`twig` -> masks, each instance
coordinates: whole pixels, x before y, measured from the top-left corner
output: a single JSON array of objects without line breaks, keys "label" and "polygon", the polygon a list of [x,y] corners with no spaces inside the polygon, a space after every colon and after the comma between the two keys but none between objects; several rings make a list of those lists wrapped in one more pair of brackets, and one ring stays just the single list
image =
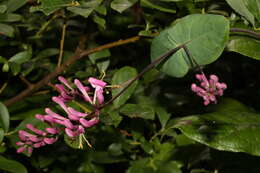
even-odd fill
[{"label": "twig", "polygon": [[0,91],[0,95],[2,93],[8,84],[6,81],[1,88]]},{"label": "twig", "polygon": [[28,86],[26,87],[30,87],[28,88],[33,87],[33,84],[28,81],[24,76],[20,75],[19,77],[22,81],[23,82]]},{"label": "twig", "polygon": [[249,34],[249,35],[258,39],[260,39],[260,33],[255,32],[250,30],[239,28],[232,28],[231,27],[230,32],[239,32]]},{"label": "twig", "polygon": [[60,67],[61,66],[63,53],[64,51],[63,52],[64,46],[65,37],[66,31],[66,26],[68,25],[64,24],[63,23],[62,30],[62,34],[60,42],[60,48],[58,60],[58,67]]},{"label": "twig", "polygon": [[40,29],[36,34],[35,36],[37,37],[41,37],[41,36],[46,29],[52,21],[56,18],[60,16],[60,14],[59,13],[55,13],[47,22],[43,23],[43,24]]},{"label": "twig", "polygon": [[138,41],[142,37],[138,36],[137,36],[122,40],[121,40],[103,45],[98,47],[83,51],[78,48],[77,49],[74,55],[72,56],[65,62],[59,67],[56,67],[54,71],[50,73],[41,80],[35,84],[34,85],[32,88],[28,88],[23,91],[17,95],[9,99],[4,102],[6,106],[9,106],[16,102],[21,100],[25,97],[29,96],[30,95],[34,92],[38,90],[43,86],[49,83],[50,80],[54,78],[61,73],[67,68],[78,60],[86,56],[91,54],[102,50],[111,48]]}]

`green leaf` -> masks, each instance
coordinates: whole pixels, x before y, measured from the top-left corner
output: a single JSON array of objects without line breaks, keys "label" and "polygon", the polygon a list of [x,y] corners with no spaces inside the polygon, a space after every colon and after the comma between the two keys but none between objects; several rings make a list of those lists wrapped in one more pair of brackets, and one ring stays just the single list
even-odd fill
[{"label": "green leaf", "polygon": [[[112,85],[120,85],[121,87],[117,89],[113,89],[112,94],[113,97],[119,93],[125,86],[130,79],[132,79],[137,76],[137,71],[135,68],[127,66],[125,66],[117,71],[114,75],[112,79]],[[125,103],[130,97],[133,93],[138,83],[138,81],[135,81],[124,93],[115,100],[114,100],[113,104],[115,107],[119,107]]]},{"label": "green leaf", "polygon": [[196,63],[200,65],[204,65],[209,64],[215,61],[220,56],[223,51],[228,40],[229,32],[229,21],[225,17],[217,15],[205,14],[207,15],[199,14],[194,14],[185,17],[181,19],[173,26],[163,31],[153,40],[151,48],[151,59],[153,60],[157,58],[168,51],[182,44],[186,44],[188,49],[192,56],[192,60],[188,58],[183,49],[180,50],[171,56],[162,66],[162,71],[171,76],[178,77],[183,77],[194,64],[192,61],[196,61]]},{"label": "green leaf", "polygon": [[35,61],[40,60],[40,59],[56,55],[60,54],[59,53],[59,49],[53,48],[48,48],[46,49],[45,49],[39,52],[35,58],[32,60]]},{"label": "green leaf", "polygon": [[108,125],[112,125],[116,127],[119,125],[123,118],[124,117],[120,116],[118,112],[114,111],[109,111],[108,114],[110,115],[101,117],[102,122],[106,123]]},{"label": "green leaf", "polygon": [[152,107],[145,105],[129,104],[127,104],[123,106],[120,110],[121,113],[130,117],[131,118],[138,118],[149,119],[153,120],[155,115],[154,109]]},{"label": "green leaf", "polygon": [[251,23],[254,25],[255,25],[254,17],[252,13],[248,10],[245,4],[245,1],[249,1],[247,0],[226,0],[229,5],[238,13],[243,16]]},{"label": "green leaf", "polygon": [[0,34],[2,34],[9,37],[14,37],[14,28],[12,26],[0,23]]},{"label": "green leaf", "polygon": [[12,63],[10,64],[11,70],[12,72],[14,76],[15,76],[20,73],[21,69],[21,65],[16,63]]},{"label": "green leaf", "polygon": [[66,135],[64,135],[64,140],[66,144],[72,148],[77,149],[79,149],[80,142],[80,138],[78,137],[77,137],[73,139],[70,137]]},{"label": "green leaf", "polygon": [[161,107],[156,107],[155,110],[161,124],[161,127],[164,128],[165,128],[166,123],[167,123],[170,118],[171,115],[168,113],[167,113],[165,109]]},{"label": "green leaf", "polygon": [[168,161],[170,162],[166,162],[165,164],[160,165],[159,170],[155,173],[182,173],[181,169],[179,168],[179,164],[175,161]]},{"label": "green leaf", "polygon": [[3,128],[5,132],[8,132],[9,128],[9,122],[10,124],[9,119],[9,113],[7,108],[4,104],[0,102],[0,124],[2,128]]},{"label": "green leaf", "polygon": [[5,5],[0,5],[0,13],[4,13],[7,9],[7,6]]},{"label": "green leaf", "polygon": [[244,0],[244,2],[249,11],[251,12],[258,21],[259,23],[260,21],[260,1],[258,0]]},{"label": "green leaf", "polygon": [[236,152],[244,152],[253,155],[260,156],[260,139],[259,135],[260,131],[260,115],[255,113],[247,112],[232,110],[233,108],[231,110],[216,112],[200,115],[195,115],[182,118],[178,119],[175,125],[175,128],[178,128],[183,134],[192,139],[198,142],[219,150],[229,151]]},{"label": "green leaf", "polygon": [[8,0],[7,5],[6,3],[7,9],[7,13],[10,13],[15,11],[20,8],[27,3],[28,0]]},{"label": "green leaf", "polygon": [[4,138],[4,131],[1,127],[0,130],[0,146]]},{"label": "green leaf", "polygon": [[228,50],[231,51],[236,52],[241,54],[255,59],[260,60],[260,41],[252,38],[239,36],[232,36],[227,46]]},{"label": "green leaf", "polygon": [[136,0],[113,0],[111,3],[111,8],[120,13],[121,13],[132,6],[133,5],[138,1]]},{"label": "green leaf", "polygon": [[155,1],[149,0],[141,0],[141,5],[147,7],[158,10],[163,12],[172,13],[176,13],[176,11],[177,10],[173,9],[173,6],[169,8],[167,6],[167,8],[163,6],[158,4],[159,5],[155,4],[159,1],[153,0]]},{"label": "green leaf", "polygon": [[91,0],[87,2],[82,2],[80,6],[69,7],[66,9],[74,13],[82,16],[86,18],[92,13],[94,9],[98,7],[103,0]]},{"label": "green leaf", "polygon": [[22,20],[22,16],[17,14],[9,13],[5,13],[7,14],[0,14],[0,22],[17,22],[21,20]]},{"label": "green leaf", "polygon": [[4,63],[3,67],[2,68],[3,73],[4,72],[8,72],[9,70],[9,64],[8,63]]},{"label": "green leaf", "polygon": [[22,51],[24,52],[20,52],[11,57],[8,61],[12,63],[21,64],[27,62],[32,56],[32,55],[31,51]]},{"label": "green leaf", "polygon": [[46,15],[49,15],[58,10],[65,7],[75,6],[75,5],[72,0],[40,0],[40,5],[36,6],[33,6],[30,8],[30,12],[41,11]]},{"label": "green leaf", "polygon": [[109,145],[108,150],[109,154],[113,155],[114,156],[118,156],[123,154],[122,149],[122,144],[120,143],[111,143],[113,144]]},{"label": "green leaf", "polygon": [[106,20],[103,18],[97,15],[94,15],[93,20],[93,21],[99,25],[102,29],[105,29],[106,27]]},{"label": "green leaf", "polygon": [[5,157],[1,156],[0,157],[0,170],[9,171],[7,172],[15,173],[19,172],[20,173],[27,173],[27,170],[25,166],[18,162],[13,160],[6,159]]}]

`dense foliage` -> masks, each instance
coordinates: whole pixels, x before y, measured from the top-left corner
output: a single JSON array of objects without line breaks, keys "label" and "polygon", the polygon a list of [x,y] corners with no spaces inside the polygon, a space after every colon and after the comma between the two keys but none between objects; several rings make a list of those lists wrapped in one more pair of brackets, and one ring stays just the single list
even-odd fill
[{"label": "dense foliage", "polygon": [[[260,107],[259,103],[260,93],[260,31],[260,0],[77,0],[0,0],[0,75],[0,170],[4,172],[23,173],[30,172],[67,173],[73,172],[84,173],[122,172],[133,173],[255,173],[260,172]],[[50,116],[50,109],[65,117],[68,110],[60,107],[63,103],[57,98],[63,98],[67,106],[81,112],[82,118],[74,117],[73,124],[66,124],[64,129],[61,122],[50,120],[48,124],[56,123],[59,130],[49,129],[49,135],[58,135],[59,138],[49,138],[43,133],[45,144],[26,151],[17,146],[18,140],[24,145],[25,140],[21,140],[21,133],[26,136],[28,129],[38,128],[42,130],[46,128],[46,123],[39,120],[46,114]],[[70,91],[64,91],[58,83],[69,84]],[[72,131],[77,122],[77,134]],[[90,98],[83,92],[85,88]],[[95,123],[89,124],[92,119]]]}]

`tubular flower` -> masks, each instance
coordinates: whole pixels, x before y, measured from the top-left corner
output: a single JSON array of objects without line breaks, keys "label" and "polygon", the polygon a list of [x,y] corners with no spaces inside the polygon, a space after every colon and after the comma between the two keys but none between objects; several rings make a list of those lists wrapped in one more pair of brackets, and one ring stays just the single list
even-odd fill
[{"label": "tubular flower", "polygon": [[211,102],[215,104],[217,103],[217,99],[216,96],[222,96],[224,91],[227,87],[228,86],[224,83],[220,83],[218,77],[215,75],[210,75],[210,77],[209,81],[203,73],[201,74],[196,74],[196,78],[200,81],[200,86],[197,86],[197,85],[193,83],[191,86],[191,90],[204,99],[204,104],[205,106],[211,103]]},{"label": "tubular flower", "polygon": [[[63,84],[57,84],[55,85],[61,95],[52,97],[52,101],[59,105],[62,109],[66,115],[57,114],[49,108],[45,108],[45,115],[36,114],[35,118],[45,123],[49,126],[43,130],[37,129],[31,124],[27,124],[26,127],[30,132],[24,130],[20,130],[18,134],[19,134],[20,141],[16,143],[19,147],[17,150],[18,153],[26,152],[31,154],[34,148],[38,148],[44,146],[48,144],[52,144],[57,141],[59,136],[61,132],[64,132],[68,137],[73,138],[81,136],[85,133],[86,129],[91,127],[99,122],[99,111],[96,107],[96,104],[102,104],[104,101],[103,90],[106,85],[104,81],[93,78],[89,78],[88,80],[91,86],[91,87],[84,86],[78,79],[74,79],[74,83],[77,88],[75,89],[70,85],[66,79],[60,76],[58,79]],[[75,98],[80,98],[89,103],[93,106],[94,114],[95,116],[91,118],[88,118],[88,113],[80,112],[73,108],[66,105],[66,102],[73,100]],[[91,93],[95,93],[93,97]]]}]

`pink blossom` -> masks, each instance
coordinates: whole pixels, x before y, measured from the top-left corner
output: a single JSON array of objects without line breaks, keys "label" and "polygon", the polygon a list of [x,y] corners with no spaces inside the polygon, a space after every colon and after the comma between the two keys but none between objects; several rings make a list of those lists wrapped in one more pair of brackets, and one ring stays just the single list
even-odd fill
[{"label": "pink blossom", "polygon": [[90,119],[92,120],[87,120],[83,118],[82,118],[79,120],[82,125],[86,128],[88,128],[98,123],[99,121],[99,119],[95,117],[95,118]]},{"label": "pink blossom", "polygon": [[74,82],[75,84],[83,95],[83,96],[86,101],[91,103],[92,105],[92,101],[89,96],[86,90],[86,89],[81,82],[77,79],[75,79]]},{"label": "pink blossom", "polygon": [[218,77],[215,75],[210,75],[210,77],[209,81],[203,73],[201,74],[197,74],[196,77],[200,82],[200,87],[193,83],[191,86],[191,90],[204,99],[204,104],[205,106],[211,103],[211,102],[215,104],[217,103],[217,99],[216,96],[222,96],[224,91],[227,87],[228,86],[224,83],[220,83]]},{"label": "pink blossom", "polygon": [[95,90],[93,102],[94,104],[96,103],[96,99],[97,99],[99,104],[102,104],[104,101],[103,90],[106,85],[106,83],[104,81],[96,79],[92,77],[90,77],[89,80],[88,80],[92,87],[96,89]]}]

